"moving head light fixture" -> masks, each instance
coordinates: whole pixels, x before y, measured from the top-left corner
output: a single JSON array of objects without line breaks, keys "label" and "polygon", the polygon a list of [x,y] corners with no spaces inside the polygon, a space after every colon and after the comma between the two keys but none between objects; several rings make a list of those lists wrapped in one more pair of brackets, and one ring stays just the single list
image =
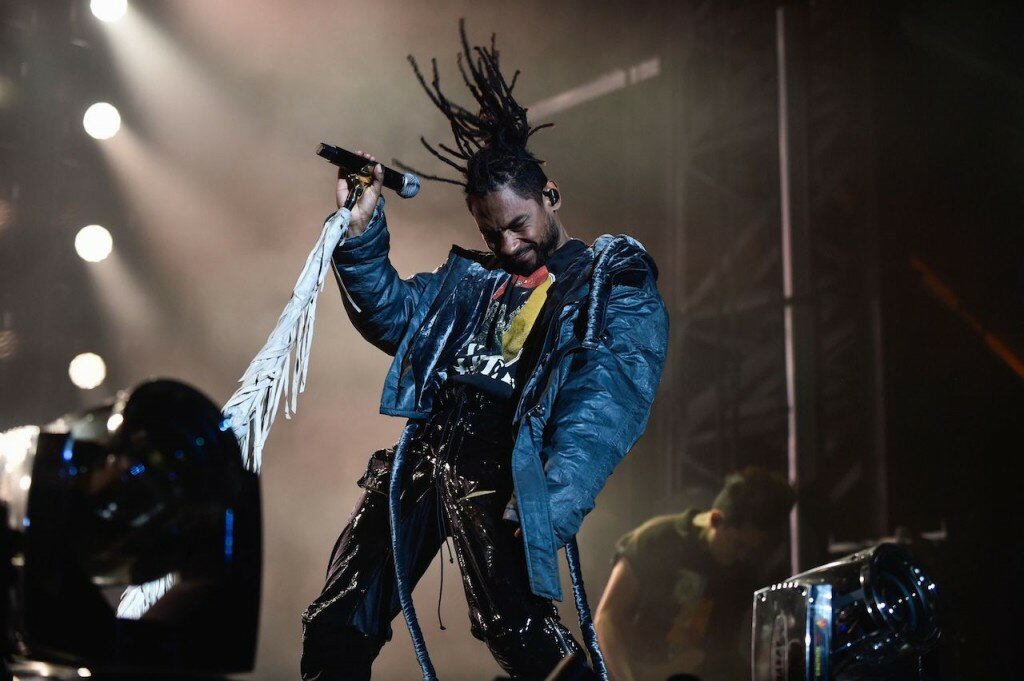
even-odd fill
[{"label": "moving head light fixture", "polygon": [[[12,672],[95,677],[110,674],[221,674],[252,669],[255,652],[261,577],[261,530],[259,489],[256,475],[244,469],[237,441],[220,411],[203,395],[183,383],[161,380],[143,384],[104,405],[62,418],[48,426],[19,428],[0,435],[0,549],[0,585],[3,589],[4,661]],[[130,615],[117,613],[125,587],[162,581],[169,585]]]},{"label": "moving head light fixture", "polygon": [[754,596],[752,655],[754,681],[853,681],[907,678],[907,661],[923,655],[933,647],[940,634],[936,618],[936,590],[934,582],[916,565],[905,550],[894,544],[882,544],[792,577],[786,581],[757,591]]}]

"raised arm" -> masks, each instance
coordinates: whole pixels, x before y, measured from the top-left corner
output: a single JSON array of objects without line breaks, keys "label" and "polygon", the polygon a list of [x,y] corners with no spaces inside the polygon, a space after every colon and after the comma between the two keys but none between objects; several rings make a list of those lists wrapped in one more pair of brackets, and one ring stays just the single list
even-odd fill
[{"label": "raised arm", "polygon": [[[374,167],[374,179],[351,210],[348,238],[334,250],[333,258],[334,272],[341,291],[345,308],[353,324],[364,338],[390,355],[394,355],[424,286],[433,275],[429,273],[419,274],[407,280],[401,278],[389,261],[390,239],[384,213],[384,199],[380,195],[383,170],[379,164]],[[347,200],[350,189],[343,172],[339,170],[336,197],[339,208]],[[375,160],[372,156],[358,152],[371,162]]]}]

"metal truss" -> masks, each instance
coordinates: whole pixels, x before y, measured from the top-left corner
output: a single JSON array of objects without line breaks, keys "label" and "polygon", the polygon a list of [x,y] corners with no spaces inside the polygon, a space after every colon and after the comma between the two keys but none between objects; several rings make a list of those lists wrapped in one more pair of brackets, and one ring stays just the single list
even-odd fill
[{"label": "metal truss", "polygon": [[672,317],[670,356],[653,422],[661,463],[658,475],[662,494],[672,499],[695,485],[714,490],[729,471],[753,463],[784,471],[786,451],[786,401],[784,377],[777,162],[776,95],[772,4],[704,2],[684,4],[675,20],[682,32],[666,65],[672,84],[672,156],[674,160],[671,209],[661,257],[661,286]]},{"label": "metal truss", "polygon": [[815,487],[810,513],[828,520],[828,536],[816,536],[809,560],[824,560],[827,539],[852,540],[884,535],[889,531],[886,486],[877,233],[872,73],[872,39],[875,15],[875,3],[820,3],[807,10],[807,69],[806,73],[808,194],[812,240],[811,275],[815,308],[818,448],[802,477],[805,485]]},{"label": "metal truss", "polygon": [[[693,486],[716,487],[727,472],[752,463],[785,472],[790,438],[786,384],[784,309],[794,302],[783,297],[779,125],[780,100],[775,3],[680,3],[673,18],[678,36],[662,67],[671,87],[671,154],[675,162],[669,182],[668,228],[658,242],[661,288],[672,315],[670,356],[649,435],[659,456],[646,485],[665,500],[677,499]],[[796,350],[811,374],[801,397],[813,410],[811,439],[803,444],[799,482],[809,500],[800,519],[807,530],[807,559],[823,555],[829,538],[849,539],[885,533],[885,506],[875,233],[869,39],[871,5],[848,3],[795,8],[805,14],[806,29],[800,37],[805,60],[801,88],[806,189],[802,200],[810,234],[806,242],[808,286],[800,301],[810,311],[808,331],[797,338]]]}]

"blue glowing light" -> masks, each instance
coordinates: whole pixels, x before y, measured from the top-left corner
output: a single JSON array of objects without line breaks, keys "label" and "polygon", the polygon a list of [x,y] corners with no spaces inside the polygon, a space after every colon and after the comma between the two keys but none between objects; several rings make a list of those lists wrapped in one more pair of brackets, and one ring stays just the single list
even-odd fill
[{"label": "blue glowing light", "polygon": [[227,563],[233,561],[233,538],[234,514],[233,509],[225,509],[225,537],[224,552]]},{"label": "blue glowing light", "polygon": [[62,453],[62,457],[65,462],[70,462],[73,457],[73,442],[70,437],[65,440],[65,442]]},{"label": "blue glowing light", "polygon": [[145,465],[140,463],[132,467],[129,472],[133,476],[137,476],[141,474],[146,471]]}]

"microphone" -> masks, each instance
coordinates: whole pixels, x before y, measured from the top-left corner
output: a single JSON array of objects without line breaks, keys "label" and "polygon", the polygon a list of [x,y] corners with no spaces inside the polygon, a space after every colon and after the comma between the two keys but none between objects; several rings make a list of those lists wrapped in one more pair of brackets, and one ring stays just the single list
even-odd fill
[{"label": "microphone", "polygon": [[[357,172],[363,167],[371,162],[361,156],[339,147],[321,143],[316,150],[317,154],[331,163],[350,172]],[[417,195],[420,188],[420,180],[414,173],[400,173],[382,165],[384,171],[383,180],[383,185],[394,191],[403,198],[411,198]]]}]

